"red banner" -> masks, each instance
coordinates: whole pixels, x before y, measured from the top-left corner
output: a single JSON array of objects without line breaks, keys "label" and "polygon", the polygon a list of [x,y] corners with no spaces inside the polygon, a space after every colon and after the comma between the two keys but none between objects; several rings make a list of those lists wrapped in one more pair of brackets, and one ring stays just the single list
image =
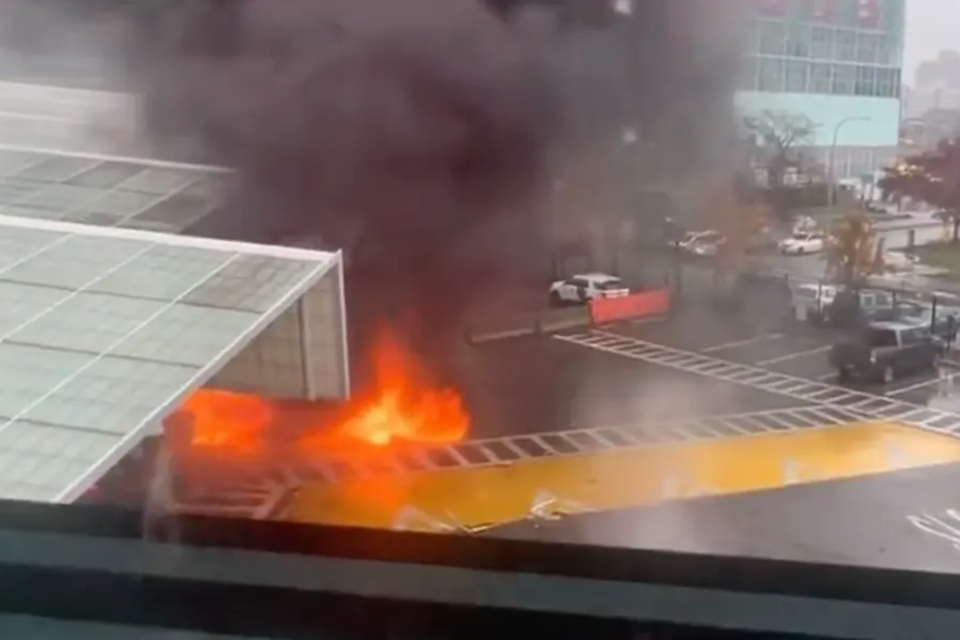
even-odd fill
[{"label": "red banner", "polygon": [[639,292],[626,296],[606,298],[595,298],[590,301],[589,306],[591,321],[594,325],[599,325],[628,320],[664,315],[669,312],[671,305],[671,292],[667,289]]}]

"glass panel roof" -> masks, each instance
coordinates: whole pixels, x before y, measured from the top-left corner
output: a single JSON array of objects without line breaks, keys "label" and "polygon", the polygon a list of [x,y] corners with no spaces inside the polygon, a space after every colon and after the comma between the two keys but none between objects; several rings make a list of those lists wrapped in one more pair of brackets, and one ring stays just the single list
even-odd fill
[{"label": "glass panel roof", "polygon": [[214,168],[131,158],[144,153],[133,122],[136,97],[128,94],[6,82],[0,81],[0,213],[30,218],[180,233],[215,208],[228,172]]},{"label": "glass panel roof", "polygon": [[76,222],[101,226],[152,230],[171,233],[179,233],[215,209],[219,202],[218,197],[229,174],[216,169],[142,160],[115,159],[104,156],[79,156],[24,149],[11,149],[0,146],[0,214],[30,218]]},{"label": "glass panel roof", "polygon": [[136,146],[136,131],[131,114],[135,113],[136,96],[115,92],[77,89],[43,85],[0,81],[0,141],[7,145],[70,151],[92,151],[121,154],[123,149]]},{"label": "glass panel roof", "polygon": [[72,499],[85,488],[86,478],[105,471],[140,439],[148,426],[196,387],[323,275],[336,258],[328,253],[221,242],[161,234],[0,216],[0,497],[56,502]]}]

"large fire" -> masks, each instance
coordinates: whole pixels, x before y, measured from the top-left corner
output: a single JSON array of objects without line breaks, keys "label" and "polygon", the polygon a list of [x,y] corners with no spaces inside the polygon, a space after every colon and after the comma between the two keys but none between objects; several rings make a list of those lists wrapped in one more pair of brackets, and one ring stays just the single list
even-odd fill
[{"label": "large fire", "polygon": [[408,443],[445,444],[463,439],[469,427],[469,419],[459,395],[453,389],[431,386],[415,359],[394,340],[385,333],[374,352],[375,375],[373,388],[356,402],[347,406],[339,420],[335,421],[334,432],[346,438],[379,446]]},{"label": "large fire", "polygon": [[350,455],[375,455],[401,448],[441,445],[462,440],[469,430],[470,420],[459,394],[452,389],[433,386],[413,355],[386,333],[374,348],[374,384],[336,411],[266,399],[259,396],[216,390],[199,390],[166,423],[168,439],[177,452],[215,455],[221,458],[271,458],[275,456],[319,457],[325,454]]}]

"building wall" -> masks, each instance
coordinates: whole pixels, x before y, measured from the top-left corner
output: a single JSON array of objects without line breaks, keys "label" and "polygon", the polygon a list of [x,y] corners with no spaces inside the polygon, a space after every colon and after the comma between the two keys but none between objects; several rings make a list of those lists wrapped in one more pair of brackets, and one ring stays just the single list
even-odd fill
[{"label": "building wall", "polygon": [[816,126],[808,153],[827,167],[835,132],[834,175],[838,178],[854,177],[873,171],[896,157],[901,109],[900,100],[904,29],[904,0],[751,0],[751,11],[746,39],[746,53],[736,105],[743,115],[753,115],[766,110],[794,113],[808,117]]}]

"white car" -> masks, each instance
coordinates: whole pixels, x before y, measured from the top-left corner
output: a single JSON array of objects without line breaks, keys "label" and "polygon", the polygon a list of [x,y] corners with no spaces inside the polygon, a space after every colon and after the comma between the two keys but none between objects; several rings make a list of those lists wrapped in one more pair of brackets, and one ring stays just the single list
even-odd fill
[{"label": "white car", "polygon": [[726,243],[727,239],[723,234],[717,231],[705,231],[697,234],[684,248],[696,255],[703,256],[716,256],[721,246]]},{"label": "white car", "polygon": [[799,255],[811,253],[816,253],[824,250],[826,245],[826,241],[823,233],[795,233],[794,235],[781,241],[778,245],[780,252],[784,254]]},{"label": "white car", "polygon": [[824,313],[837,297],[838,289],[833,285],[801,284],[792,288],[792,303],[796,319],[803,321],[822,318]]},{"label": "white car", "polygon": [[682,239],[674,243],[678,248],[700,254],[704,247],[717,245],[725,241],[725,237],[719,231],[711,230],[704,231],[687,232]]},{"label": "white car", "polygon": [[816,231],[817,227],[816,221],[811,216],[799,216],[794,219],[792,230],[793,234],[811,233]]},{"label": "white car", "polygon": [[566,304],[585,304],[595,298],[621,297],[629,295],[630,291],[620,278],[602,273],[588,273],[576,275],[564,280],[555,281],[550,288],[550,303],[555,306],[560,306]]}]

